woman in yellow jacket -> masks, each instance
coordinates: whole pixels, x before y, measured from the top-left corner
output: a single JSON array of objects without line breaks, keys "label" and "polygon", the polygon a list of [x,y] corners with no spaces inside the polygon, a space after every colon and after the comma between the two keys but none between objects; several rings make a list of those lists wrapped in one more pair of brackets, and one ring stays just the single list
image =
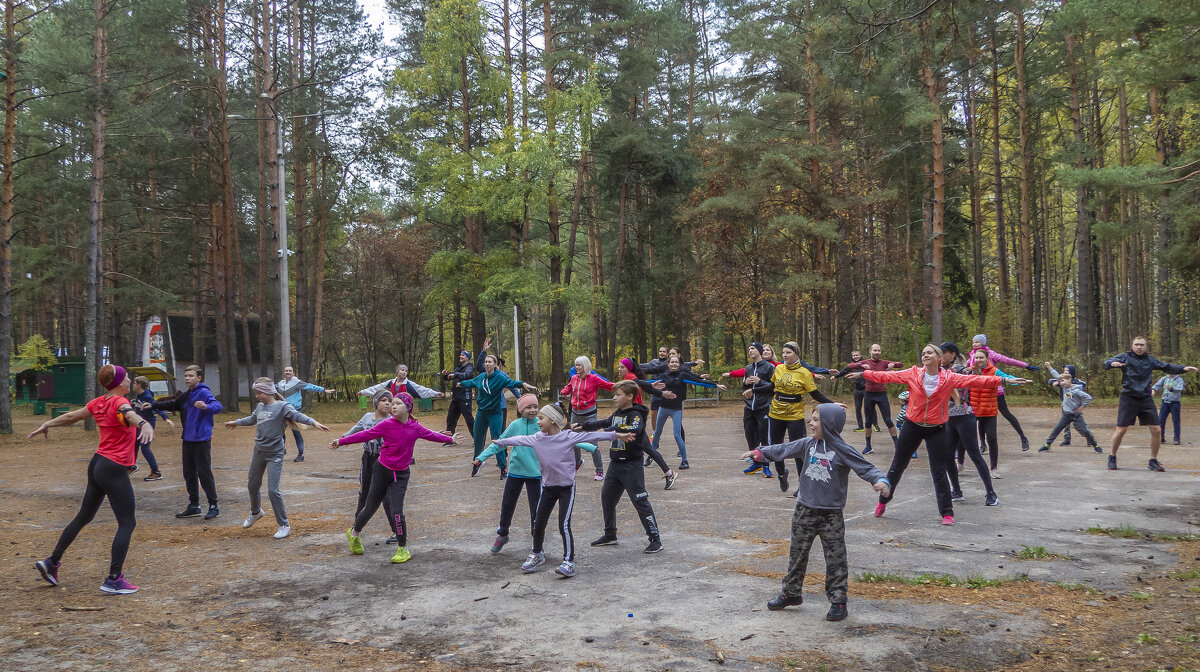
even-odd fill
[{"label": "woman in yellow jacket", "polygon": [[[786,433],[788,441],[794,441],[806,435],[805,401],[803,395],[807,394],[820,403],[834,403],[817,388],[812,372],[801,364],[798,344],[789,340],[782,348],[782,362],[775,367],[771,382],[775,388],[768,414],[768,432],[770,444],[775,445],[783,442]],[[776,461],[775,465],[781,491],[788,492],[788,470],[785,461]],[[771,477],[769,467],[764,466],[763,477]],[[796,463],[798,474],[803,468],[798,457]]]}]

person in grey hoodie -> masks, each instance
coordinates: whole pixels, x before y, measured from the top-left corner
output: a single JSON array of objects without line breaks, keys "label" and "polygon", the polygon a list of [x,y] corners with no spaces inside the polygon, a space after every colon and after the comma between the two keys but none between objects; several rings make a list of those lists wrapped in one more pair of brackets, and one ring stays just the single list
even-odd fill
[{"label": "person in grey hoodie", "polygon": [[1082,416],[1083,409],[1092,401],[1091,395],[1086,392],[1082,383],[1075,381],[1071,372],[1065,370],[1060,373],[1053,368],[1048,361],[1044,365],[1052,378],[1050,385],[1058,387],[1062,395],[1061,409],[1063,414],[1049,436],[1038,452],[1048,452],[1053,442],[1063,430],[1073,424],[1077,431],[1098,454],[1104,452],[1088,428]]},{"label": "person in grey hoodie", "polygon": [[849,472],[853,470],[859,477],[873,484],[874,489],[886,498],[890,493],[890,483],[882,472],[842,439],[840,435],[847,414],[842,404],[822,403],[812,412],[809,424],[809,436],[785,443],[766,446],[747,452],[742,456],[759,462],[784,460],[795,456],[807,465],[798,477],[797,505],[793,518],[789,568],[783,580],[783,591],[767,604],[769,610],[803,604],[802,591],[809,553],[817,535],[821,538],[826,564],[826,593],[831,605],[825,619],[838,622],[847,616],[848,567],[843,511],[846,502]]},{"label": "person in grey hoodie", "polygon": [[284,431],[290,423],[306,424],[328,432],[328,427],[299,411],[284,399],[270,378],[258,378],[253,386],[254,396],[259,402],[252,415],[224,423],[229,430],[241,426],[256,425],[255,443],[248,476],[248,489],[250,501],[250,514],[243,523],[243,528],[249,528],[264,515],[261,505],[260,490],[264,473],[268,475],[268,493],[279,528],[273,537],[280,540],[290,535],[290,527],[280,489],[283,460],[285,455]]}]

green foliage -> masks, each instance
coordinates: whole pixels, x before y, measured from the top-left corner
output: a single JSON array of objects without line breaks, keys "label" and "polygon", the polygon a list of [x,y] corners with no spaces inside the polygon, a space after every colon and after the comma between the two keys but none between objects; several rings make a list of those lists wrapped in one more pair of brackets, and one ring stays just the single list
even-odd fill
[{"label": "green foliage", "polygon": [[1089,527],[1086,531],[1088,534],[1108,536],[1116,538],[1143,538],[1145,535],[1128,524],[1122,524],[1115,528],[1107,528],[1096,526]]},{"label": "green foliage", "polygon": [[[925,573],[915,576],[887,573],[866,572],[856,576],[855,580],[866,583],[897,583],[916,586],[923,585],[933,585],[945,587],[959,587],[972,590],[983,588],[1000,586],[1004,583],[1005,579],[990,579],[977,575],[965,577],[956,577],[944,574],[940,575]],[[1023,575],[1008,580],[1013,581],[1027,581],[1027,577]]]},{"label": "green foliage", "polygon": [[14,365],[18,361],[27,362],[31,368],[37,371],[46,371],[51,369],[58,361],[54,351],[47,340],[40,334],[35,333],[24,342],[18,345],[16,355],[10,359]]},{"label": "green foliage", "polygon": [[1067,557],[1060,554],[1049,552],[1042,546],[1031,547],[1022,543],[1022,549],[1016,553],[1016,558],[1034,560],[1053,559],[1068,559]]}]

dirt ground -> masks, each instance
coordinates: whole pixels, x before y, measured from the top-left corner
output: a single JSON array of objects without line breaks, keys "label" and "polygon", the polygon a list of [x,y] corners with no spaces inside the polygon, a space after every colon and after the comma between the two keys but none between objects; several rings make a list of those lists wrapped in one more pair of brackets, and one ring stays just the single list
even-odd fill
[{"label": "dirt ground", "polygon": [[[774,481],[742,474],[741,405],[686,411],[690,468],[672,491],[663,491],[657,468],[647,468],[651,499],[663,531],[664,553],[643,555],[645,539],[627,501],[618,508],[621,544],[595,549],[587,544],[602,532],[598,484],[582,469],[573,519],[579,576],[567,581],[549,570],[562,558],[558,534],[547,534],[547,569],[526,576],[519,569],[530,542],[518,508],[510,544],[498,556],[490,553],[502,484],[493,463],[474,479],[469,476],[470,448],[419,444],[406,506],[413,560],[392,566],[381,512],[365,530],[366,555],[350,556],[344,535],[356,502],[359,447],[327,450],[328,435],[309,430],[305,463],[286,462],[283,488],[293,530],[291,538],[275,541],[272,515],[243,531],[252,430],[216,430],[213,457],[222,513],[215,521],[174,519],[187,501],[179,470],[179,430],[162,427],[154,446],[166,479],[147,483],[135,475],[138,522],[125,572],[142,592],[117,598],[99,593],[115,523],[105,508],[66,553],[57,589],[42,582],[32,563],[46,556],[77,508],[96,437],[76,427],[52,431],[50,440],[22,438],[37,425],[33,416],[18,416],[15,436],[0,438],[0,521],[4,616],[0,621],[0,668],[9,669],[143,670],[243,669],[644,670],[1127,670],[1200,669],[1200,410],[1184,407],[1184,446],[1163,446],[1164,474],[1146,471],[1148,431],[1130,431],[1115,473],[1076,436],[1074,446],[1022,453],[1014,431],[1001,421],[1001,507],[984,508],[982,487],[968,461],[955,527],[941,526],[923,453],[906,475],[886,516],[875,519],[870,486],[853,478],[846,513],[851,580],[848,620],[828,624],[821,552],[813,549],[805,605],[776,613],[764,608],[786,570],[792,500]],[[1036,449],[1058,416],[1056,408],[1016,409]],[[1116,410],[1089,408],[1088,423],[1107,446]],[[889,440],[877,436],[871,459],[885,470],[893,452]],[[322,404],[317,410],[349,419],[354,411]],[[441,413],[420,418],[430,427],[442,427]],[[862,447],[862,433],[847,433],[850,443]]]}]

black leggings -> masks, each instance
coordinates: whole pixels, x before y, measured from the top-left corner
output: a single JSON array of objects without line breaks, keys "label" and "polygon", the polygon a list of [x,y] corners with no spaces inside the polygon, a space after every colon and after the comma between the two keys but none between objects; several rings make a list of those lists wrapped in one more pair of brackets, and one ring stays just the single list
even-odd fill
[{"label": "black leggings", "polygon": [[558,505],[558,523],[564,546],[564,561],[574,562],[574,542],[570,525],[575,493],[575,484],[564,486],[549,486],[543,485],[539,498],[533,532],[533,544],[532,551],[536,553],[543,552],[544,538],[551,511]]},{"label": "black leggings", "polygon": [[1023,441],[1027,440],[1018,420],[1008,407],[1005,396],[1006,395],[1000,394],[997,397],[997,406],[1000,413],[1011,425]]},{"label": "black leggings", "polygon": [[744,433],[747,443],[747,448],[752,451],[757,448],[769,444],[767,409],[753,410],[745,407],[743,418]]},{"label": "black leggings", "polygon": [[371,485],[364,507],[358,511],[354,524],[354,531],[361,532],[387,496],[391,506],[390,516],[393,520],[400,548],[406,546],[408,528],[403,511],[403,505],[411,470],[394,471],[376,462],[372,470]]},{"label": "black leggings", "polygon": [[106,496],[116,518],[118,527],[112,543],[109,576],[115,579],[121,574],[133,531],[136,525],[134,492],[130,481],[128,468],[96,453],[88,465],[86,489],[80,507],[75,517],[64,529],[50,558],[57,564],[82,529],[93,520]]},{"label": "black leggings", "polygon": [[497,536],[508,536],[511,524],[522,489],[526,490],[531,526],[531,534],[536,520],[537,506],[541,485],[541,478],[518,477],[510,474],[505,480],[502,498],[499,523],[497,530]]},{"label": "black leggings", "polygon": [[[358,495],[358,502],[356,513],[364,508],[372,485],[374,474],[374,468],[378,461],[378,453],[370,453],[364,450],[362,456],[362,462],[360,468],[360,487]],[[389,527],[396,533],[395,521],[392,515],[391,503],[389,499],[385,497],[382,504],[387,515]]]},{"label": "black leggings", "polygon": [[[654,448],[651,442],[647,441],[644,450],[648,460],[658,465],[664,474],[669,472],[670,468],[662,456],[660,451]],[[579,463],[577,459],[577,464]]]},{"label": "black leggings", "polygon": [[978,417],[978,432],[981,450],[986,445],[989,455],[991,469],[996,469],[998,465],[997,422],[997,416],[989,417]]},{"label": "black leggings", "polygon": [[[950,416],[947,426],[948,434],[947,439],[953,454],[961,465],[965,456],[969,456],[975,466],[988,494],[993,494],[994,490],[988,467],[979,449],[976,425],[976,417],[972,414],[957,416]],[[961,488],[958,476],[958,470],[949,465],[947,471],[953,492],[961,494]]]},{"label": "black leggings", "polygon": [[[783,443],[785,434],[790,442],[806,436],[806,424],[804,419],[792,420],[782,420],[768,417],[768,426],[769,445],[773,445]],[[780,480],[781,489],[785,489],[783,480],[788,473],[786,462],[781,460],[774,463]],[[801,458],[796,458],[795,462],[798,476],[802,471]]]},{"label": "black leggings", "polygon": [[910,463],[914,452],[923,440],[925,442],[940,516],[953,515],[953,510],[947,472],[949,461],[953,459],[952,452],[946,445],[947,433],[944,425],[926,426],[908,420],[900,430],[895,454],[887,474],[887,478],[891,486],[891,491],[888,497],[879,496],[880,503],[888,503],[895,497],[900,480]]}]

